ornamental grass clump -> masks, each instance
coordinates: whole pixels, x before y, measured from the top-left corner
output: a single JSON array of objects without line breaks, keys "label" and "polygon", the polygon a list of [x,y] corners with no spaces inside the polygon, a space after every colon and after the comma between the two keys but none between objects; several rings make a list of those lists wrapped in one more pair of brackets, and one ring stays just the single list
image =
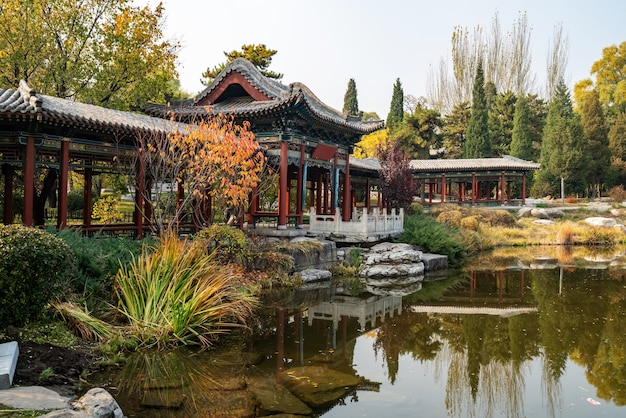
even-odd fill
[{"label": "ornamental grass clump", "polygon": [[235,327],[243,326],[252,315],[257,300],[243,291],[238,285],[238,277],[230,267],[217,263],[213,255],[206,253],[204,243],[199,240],[181,240],[173,233],[165,233],[154,249],[145,248],[141,256],[134,259],[127,265],[121,267],[116,277],[115,289],[119,300],[119,308],[129,321],[131,332],[142,345],[193,344],[209,346],[217,336]]}]

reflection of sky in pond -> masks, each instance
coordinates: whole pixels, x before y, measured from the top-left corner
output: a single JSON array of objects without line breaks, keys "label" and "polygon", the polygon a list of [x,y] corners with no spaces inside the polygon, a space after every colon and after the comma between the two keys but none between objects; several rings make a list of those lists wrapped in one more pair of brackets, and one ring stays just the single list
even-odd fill
[{"label": "reflection of sky in pond", "polygon": [[[565,371],[556,387],[552,389],[560,396],[553,415],[550,411],[549,399],[546,393],[548,389],[542,382],[542,358],[537,357],[524,364],[524,392],[516,394],[522,402],[516,411],[507,411],[504,398],[490,411],[487,400],[479,393],[474,405],[467,393],[458,393],[462,399],[456,399],[460,404],[457,410],[446,411],[446,388],[449,376],[447,375],[450,359],[443,359],[449,352],[444,347],[434,361],[416,361],[409,355],[401,355],[399,359],[399,370],[394,383],[390,383],[384,362],[380,353],[376,356],[373,349],[373,339],[365,335],[358,338],[354,352],[354,366],[357,373],[373,381],[382,382],[379,392],[358,391],[358,402],[351,401],[349,397],[345,399],[345,404],[336,406],[322,416],[327,417],[408,417],[417,416],[440,417],[475,417],[479,418],[494,417],[564,417],[571,418],[598,416],[618,417],[626,416],[624,409],[597,398],[595,388],[587,382],[583,368],[568,360]],[[599,405],[592,405],[593,401],[599,402]]]}]

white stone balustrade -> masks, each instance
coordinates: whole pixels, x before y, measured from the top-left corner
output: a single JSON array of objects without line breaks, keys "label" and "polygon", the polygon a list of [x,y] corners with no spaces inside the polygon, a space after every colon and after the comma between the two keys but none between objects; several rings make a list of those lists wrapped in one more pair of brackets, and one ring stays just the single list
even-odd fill
[{"label": "white stone balustrade", "polygon": [[403,233],[404,210],[401,207],[399,210],[393,209],[389,215],[386,209],[373,208],[370,214],[366,208],[358,209],[354,207],[351,220],[347,222],[343,222],[339,208],[336,207],[334,215],[319,215],[315,213],[315,209],[311,208],[309,214],[309,230],[311,234],[323,235],[327,236],[331,234],[336,238],[344,237],[350,241],[373,242],[388,238],[395,238]]}]

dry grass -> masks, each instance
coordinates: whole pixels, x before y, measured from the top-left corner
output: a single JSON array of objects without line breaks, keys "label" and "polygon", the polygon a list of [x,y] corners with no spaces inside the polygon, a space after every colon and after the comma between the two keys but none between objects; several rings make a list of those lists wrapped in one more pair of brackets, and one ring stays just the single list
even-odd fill
[{"label": "dry grass", "polygon": [[568,246],[572,245],[601,246],[613,245],[626,243],[626,233],[617,228],[605,227],[593,227],[581,221],[587,217],[599,215],[595,212],[583,209],[566,211],[564,218],[554,220],[554,225],[543,225],[534,223],[535,218],[526,218],[518,219],[512,214],[502,209],[471,208],[450,204],[443,204],[434,206],[431,215],[435,213],[437,221],[451,226],[480,234],[483,238],[483,242],[491,243],[494,247],[507,246],[529,246],[552,245]]}]

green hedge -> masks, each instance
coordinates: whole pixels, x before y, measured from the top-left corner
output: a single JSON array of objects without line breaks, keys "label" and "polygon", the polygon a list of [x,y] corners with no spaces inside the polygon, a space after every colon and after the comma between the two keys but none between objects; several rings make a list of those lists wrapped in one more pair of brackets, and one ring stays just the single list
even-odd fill
[{"label": "green hedge", "polygon": [[29,320],[37,317],[49,301],[63,290],[73,268],[74,258],[70,249],[66,244],[53,235],[39,229],[15,225],[0,226],[0,328],[9,325],[20,326]]}]

